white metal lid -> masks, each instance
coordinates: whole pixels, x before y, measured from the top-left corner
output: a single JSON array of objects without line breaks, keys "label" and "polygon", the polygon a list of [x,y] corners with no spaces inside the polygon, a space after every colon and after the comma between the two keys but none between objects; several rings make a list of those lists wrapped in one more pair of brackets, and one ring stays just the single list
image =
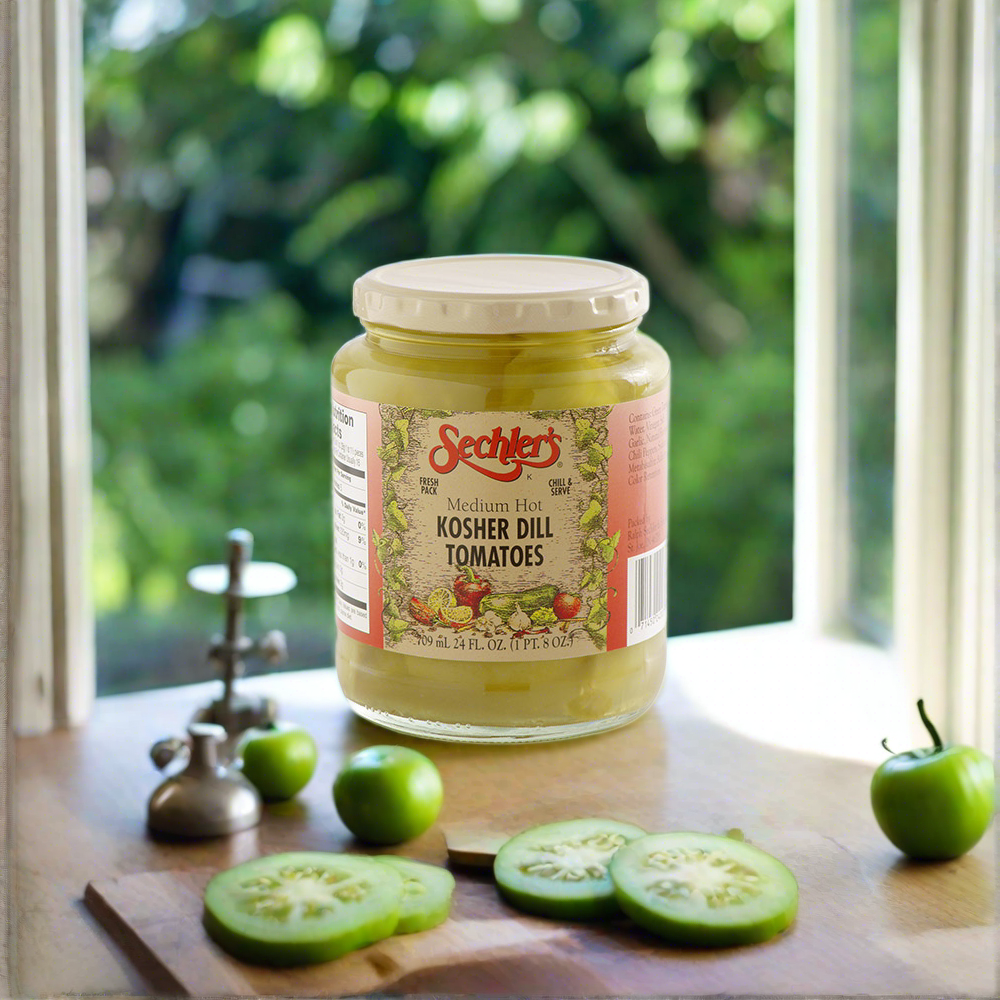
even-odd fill
[{"label": "white metal lid", "polygon": [[564,256],[496,254],[428,258],[391,263],[371,270],[354,282],[353,313],[366,323],[428,332],[497,334],[541,332],[563,332],[614,327],[639,319],[648,309],[649,295],[647,279],[629,267],[599,260]]}]

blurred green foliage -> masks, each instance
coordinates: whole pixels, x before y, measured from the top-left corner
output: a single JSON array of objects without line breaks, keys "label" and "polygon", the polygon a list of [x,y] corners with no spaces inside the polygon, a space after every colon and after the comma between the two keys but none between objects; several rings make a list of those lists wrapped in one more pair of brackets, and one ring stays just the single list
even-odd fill
[{"label": "blurred green foliage", "polygon": [[[255,531],[260,557],[287,561],[301,576],[287,620],[295,650],[295,609],[330,605],[329,363],[339,344],[358,333],[349,305],[352,281],[373,265],[419,255],[503,251],[588,255],[625,261],[650,277],[654,302],[643,328],[667,347],[674,363],[671,450],[670,630],[678,633],[784,619],[790,616],[792,484],[792,0],[90,0],[86,6],[88,176],[96,513],[95,577],[99,612],[118,629],[134,614],[176,621],[194,606],[180,583],[190,564],[219,558],[223,531],[238,524]],[[142,686],[136,675],[110,686]]]}]

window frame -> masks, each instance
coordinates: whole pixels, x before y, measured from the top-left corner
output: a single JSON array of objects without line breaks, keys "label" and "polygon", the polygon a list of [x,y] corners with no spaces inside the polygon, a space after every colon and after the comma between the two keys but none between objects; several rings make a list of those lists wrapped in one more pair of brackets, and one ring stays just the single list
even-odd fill
[{"label": "window frame", "polygon": [[[894,482],[892,655],[910,698],[925,697],[952,738],[991,748],[994,734],[996,504],[994,407],[996,272],[991,224],[997,218],[992,180],[996,154],[992,99],[996,89],[997,10],[995,0],[901,0],[896,363],[896,430]],[[796,8],[796,457],[794,573],[794,617],[813,631],[832,636],[851,631],[846,414],[842,406],[845,357],[841,255],[847,251],[841,202],[847,177],[844,94],[849,92],[846,23],[840,3],[798,0]]]},{"label": "window frame", "polygon": [[995,125],[988,95],[995,78],[996,6],[993,0],[946,3],[902,2],[900,80],[900,155],[895,527],[895,644],[911,690],[944,707],[940,714],[953,740],[992,746],[996,635],[992,605],[995,573],[995,482],[989,482],[990,459],[996,446],[993,388],[995,338],[990,311],[983,307],[995,286],[995,258],[986,229],[994,216],[992,176]]},{"label": "window frame", "polygon": [[82,0],[49,0],[43,3],[2,0],[10,84],[8,173],[4,180],[10,199],[7,288],[11,305],[7,347],[11,356],[10,404],[3,417],[10,417],[11,531],[8,566],[12,618],[9,631],[14,669],[10,671],[13,724],[19,733],[38,733],[86,721],[95,695],[94,617],[90,583],[91,477],[88,334],[86,316],[86,237],[83,102]]},{"label": "window frame", "polygon": [[[848,561],[847,470],[842,447],[840,392],[843,347],[839,342],[842,220],[840,216],[841,188],[845,174],[845,121],[840,100],[844,78],[844,31],[838,3],[797,0],[795,15],[795,333],[793,619],[815,634],[838,634],[848,629]],[[811,66],[811,74],[800,73],[800,66]]]},{"label": "window frame", "polygon": [[[905,19],[901,44],[901,186],[900,225],[899,326],[898,394],[896,563],[895,662],[911,689],[948,706],[940,715],[953,736],[988,746],[992,733],[994,506],[993,346],[990,334],[994,307],[991,167],[994,157],[990,93],[996,73],[995,0],[901,0]],[[94,696],[94,618],[89,585],[90,481],[89,371],[82,258],[85,253],[82,39],[82,0],[51,0],[44,4],[0,0],[0,10],[14,28],[14,168],[8,180],[20,206],[12,247],[14,307],[12,392],[14,537],[21,539],[13,572],[15,637],[14,720],[17,730],[30,733],[85,721]],[[843,100],[845,73],[843,23],[834,0],[796,0],[796,197],[794,626],[811,640],[849,633],[847,480],[841,401],[842,347],[838,340],[843,222],[839,215],[845,151]],[[949,212],[958,220],[945,249],[926,237]],[[951,128],[962,156],[952,156],[936,137],[940,127]],[[929,447],[920,431],[930,421],[939,429]]]}]

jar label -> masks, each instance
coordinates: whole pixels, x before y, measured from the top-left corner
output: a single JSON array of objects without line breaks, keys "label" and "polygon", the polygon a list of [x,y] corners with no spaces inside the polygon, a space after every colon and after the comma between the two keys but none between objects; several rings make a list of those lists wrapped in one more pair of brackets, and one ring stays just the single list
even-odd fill
[{"label": "jar label", "polygon": [[400,653],[448,659],[497,661],[573,657],[634,645],[666,627],[667,456],[669,397],[667,391],[633,402],[565,410],[469,412],[374,403],[333,392],[333,501],[335,536],[335,599],[338,629],[360,641]]}]

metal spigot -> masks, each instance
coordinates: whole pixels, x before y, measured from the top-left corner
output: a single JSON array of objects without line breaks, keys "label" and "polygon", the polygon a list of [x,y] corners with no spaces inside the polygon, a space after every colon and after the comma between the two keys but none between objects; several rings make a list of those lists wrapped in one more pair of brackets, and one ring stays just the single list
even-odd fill
[{"label": "metal spigot", "polygon": [[226,732],[221,726],[195,722],[188,729],[190,743],[175,737],[159,741],[151,750],[151,756],[158,769],[164,770],[175,760],[186,759],[187,763],[183,770],[165,779],[151,795],[147,809],[147,825],[154,833],[180,837],[208,837],[230,834],[258,825],[262,814],[262,801],[257,789],[238,772],[221,764],[218,756],[220,747],[226,739]]},{"label": "metal spigot", "polygon": [[245,529],[234,529],[227,534],[228,558],[227,563],[195,567],[187,575],[189,585],[200,592],[223,595],[226,601],[225,633],[213,637],[208,653],[209,661],[218,665],[223,679],[223,696],[200,710],[195,720],[221,725],[231,737],[249,728],[273,721],[277,715],[277,705],[271,698],[252,698],[241,695],[235,690],[236,679],[245,673],[245,658],[257,655],[272,664],[287,660],[287,641],[283,632],[273,629],[254,641],[244,633],[244,601],[248,598],[274,596],[291,590],[297,583],[295,573],[287,566],[271,562],[252,562],[253,535]]}]

